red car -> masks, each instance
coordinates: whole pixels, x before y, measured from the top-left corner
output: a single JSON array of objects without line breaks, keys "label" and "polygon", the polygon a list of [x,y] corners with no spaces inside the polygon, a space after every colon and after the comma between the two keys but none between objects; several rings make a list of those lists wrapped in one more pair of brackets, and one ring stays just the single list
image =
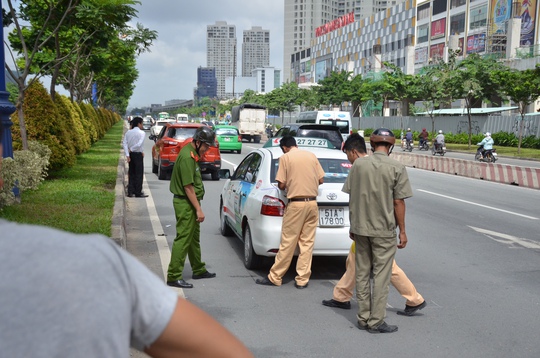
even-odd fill
[{"label": "red car", "polygon": [[[150,137],[156,142],[152,149],[152,172],[157,174],[160,180],[169,179],[177,157],[180,151],[186,144],[190,143],[197,128],[203,126],[203,124],[195,123],[168,123],[162,129],[158,136]],[[221,167],[221,160],[218,142],[216,140],[216,147],[210,147],[208,151],[200,158],[199,164],[202,174],[211,174],[212,180],[219,180],[219,176],[218,172]]]}]

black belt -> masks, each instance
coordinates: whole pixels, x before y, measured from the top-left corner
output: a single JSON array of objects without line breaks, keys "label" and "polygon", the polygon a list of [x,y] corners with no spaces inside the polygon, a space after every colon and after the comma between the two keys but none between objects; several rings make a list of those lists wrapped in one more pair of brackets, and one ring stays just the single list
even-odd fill
[{"label": "black belt", "polygon": [[316,197],[308,197],[304,198],[298,197],[294,197],[296,198],[288,198],[289,202],[293,202],[300,201],[307,202],[316,200]]},{"label": "black belt", "polygon": [[144,152],[131,152],[130,150],[130,154],[141,154]]},{"label": "black belt", "polygon": [[[174,198],[181,199],[190,199],[186,196],[185,196],[174,194]],[[198,198],[196,199],[200,201],[202,199]]]}]

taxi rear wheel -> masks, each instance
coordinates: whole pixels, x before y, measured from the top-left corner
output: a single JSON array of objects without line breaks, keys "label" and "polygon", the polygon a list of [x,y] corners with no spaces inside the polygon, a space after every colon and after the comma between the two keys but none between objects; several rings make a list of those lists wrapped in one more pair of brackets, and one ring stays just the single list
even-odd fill
[{"label": "taxi rear wheel", "polygon": [[255,253],[253,249],[251,233],[249,225],[247,223],[244,232],[244,264],[247,269],[255,269],[261,267],[263,262],[263,258]]},{"label": "taxi rear wheel", "polygon": [[223,236],[232,236],[233,234],[233,232],[229,225],[227,223],[225,215],[223,211],[223,203],[221,203],[220,208],[220,231]]}]

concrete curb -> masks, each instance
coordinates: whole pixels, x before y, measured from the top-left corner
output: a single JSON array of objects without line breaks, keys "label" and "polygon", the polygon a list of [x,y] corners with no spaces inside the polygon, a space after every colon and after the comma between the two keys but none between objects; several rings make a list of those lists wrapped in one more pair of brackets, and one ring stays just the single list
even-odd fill
[{"label": "concrete curb", "polygon": [[[122,148],[121,150],[118,163],[117,176],[115,188],[115,202],[112,215],[111,238],[120,246],[126,250],[126,234],[125,213],[126,209],[125,190],[126,166],[125,156]],[[127,129],[126,123],[124,123],[124,135]]]},{"label": "concrete curb", "polygon": [[399,161],[406,166],[421,169],[485,180],[537,189],[540,189],[540,168],[533,168],[502,164],[496,164],[472,161],[468,160],[436,156],[422,156],[398,152],[391,155],[394,159]]}]

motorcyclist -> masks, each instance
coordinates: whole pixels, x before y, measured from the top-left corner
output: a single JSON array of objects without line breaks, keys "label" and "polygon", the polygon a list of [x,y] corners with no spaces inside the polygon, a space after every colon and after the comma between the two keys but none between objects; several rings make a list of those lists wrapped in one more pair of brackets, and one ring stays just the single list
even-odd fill
[{"label": "motorcyclist", "polygon": [[484,139],[480,142],[476,144],[483,147],[479,148],[478,147],[478,151],[482,156],[483,159],[485,156],[486,151],[494,149],[493,148],[494,141],[492,138],[490,132],[487,132],[483,135],[485,135]]},{"label": "motorcyclist", "polygon": [[437,135],[434,140],[434,145],[437,150],[442,146],[444,146],[445,141],[445,137],[442,130],[439,130]]},{"label": "motorcyclist", "polygon": [[410,128],[407,128],[407,132],[405,136],[406,142],[407,142],[407,146],[412,145],[413,139],[413,135]]},{"label": "motorcyclist", "polygon": [[423,128],[421,133],[419,135],[419,146],[422,147],[424,143],[426,143],[427,142],[429,138],[429,134],[426,129],[427,128]]}]

